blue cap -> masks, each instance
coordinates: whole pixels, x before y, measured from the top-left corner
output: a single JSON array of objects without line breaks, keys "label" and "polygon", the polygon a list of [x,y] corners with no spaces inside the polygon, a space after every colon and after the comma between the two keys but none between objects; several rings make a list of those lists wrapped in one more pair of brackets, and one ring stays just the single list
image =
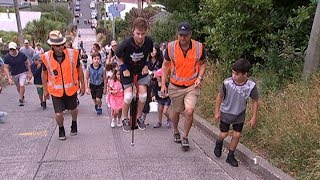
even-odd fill
[{"label": "blue cap", "polygon": [[32,58],[33,61],[40,60],[42,59],[40,57],[39,54],[34,54]]}]

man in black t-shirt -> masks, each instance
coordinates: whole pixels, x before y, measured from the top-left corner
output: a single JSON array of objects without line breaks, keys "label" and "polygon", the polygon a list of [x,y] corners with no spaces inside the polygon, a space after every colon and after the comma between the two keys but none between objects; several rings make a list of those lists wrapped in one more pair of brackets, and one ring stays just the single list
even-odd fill
[{"label": "man in black t-shirt", "polygon": [[150,81],[150,77],[148,74],[148,70],[147,61],[148,57],[153,50],[153,42],[150,37],[146,36],[148,29],[148,23],[146,19],[139,17],[133,21],[132,32],[133,30],[133,36],[126,39],[118,46],[115,53],[118,58],[119,64],[121,68],[121,73],[120,80],[123,85],[124,89],[124,100],[122,113],[123,119],[123,130],[126,132],[130,132],[130,122],[128,116],[128,111],[133,97],[132,92],[133,75],[138,75],[138,85],[139,99],[137,111],[137,120],[139,129],[144,130],[146,127],[144,120],[141,116],[143,108],[147,98],[147,85]]},{"label": "man in black t-shirt", "polygon": [[30,63],[27,59],[27,56],[23,53],[19,52],[17,49],[17,44],[14,42],[10,42],[9,45],[9,53],[7,53],[4,57],[4,70],[6,75],[8,79],[9,84],[15,84],[17,88],[17,90],[20,96],[19,101],[19,106],[24,106],[24,105],[25,83],[28,78],[29,81],[32,77],[32,73],[30,67]]}]

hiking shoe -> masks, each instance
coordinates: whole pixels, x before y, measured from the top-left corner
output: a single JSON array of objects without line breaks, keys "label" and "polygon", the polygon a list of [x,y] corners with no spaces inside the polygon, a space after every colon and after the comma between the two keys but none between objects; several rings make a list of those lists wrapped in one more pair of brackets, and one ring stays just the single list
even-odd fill
[{"label": "hiking shoe", "polygon": [[172,124],[172,123],[171,119],[167,119],[167,123],[166,126],[167,128],[171,128]]},{"label": "hiking shoe", "polygon": [[5,119],[7,115],[7,113],[5,112],[0,112],[0,124],[4,123]]},{"label": "hiking shoe", "polygon": [[24,103],[22,99],[19,99],[19,106],[24,106]]},{"label": "hiking shoe", "polygon": [[59,127],[59,140],[66,140],[65,130],[63,126],[61,127]]},{"label": "hiking shoe", "polygon": [[183,137],[181,141],[181,144],[182,148],[186,149],[190,147],[189,146],[188,138]]},{"label": "hiking shoe", "polygon": [[95,110],[98,111],[98,106],[99,105],[95,104]]},{"label": "hiking shoe", "polygon": [[234,157],[234,155],[228,155],[226,161],[228,163],[232,166],[234,167],[238,167],[238,162]]},{"label": "hiking shoe", "polygon": [[181,139],[179,131],[178,133],[174,133],[173,138],[174,136],[174,142],[177,143],[181,143]]},{"label": "hiking shoe", "polygon": [[138,128],[141,130],[145,130],[146,128],[146,124],[144,123],[144,119],[141,117],[140,116],[137,120],[138,124]]},{"label": "hiking shoe", "polygon": [[223,141],[218,141],[217,139],[216,144],[216,145],[214,149],[214,153],[216,157],[221,157],[222,151]]},{"label": "hiking shoe", "polygon": [[118,121],[116,123],[117,126],[120,127],[122,126],[122,124],[119,118]]},{"label": "hiking shoe", "polygon": [[163,125],[161,124],[163,123],[159,122],[152,127],[157,128],[159,128]]},{"label": "hiking shoe", "polygon": [[122,127],[124,132],[130,132],[131,128],[129,119],[127,118],[126,118],[122,120]]},{"label": "hiking shoe", "polygon": [[98,116],[102,115],[102,109],[100,108],[97,109],[97,114]]},{"label": "hiking shoe", "polygon": [[112,118],[111,123],[111,127],[114,128],[116,124],[115,125],[115,120],[116,119]]},{"label": "hiking shoe", "polygon": [[71,129],[70,134],[72,136],[77,135],[77,122],[76,121],[72,121]]}]

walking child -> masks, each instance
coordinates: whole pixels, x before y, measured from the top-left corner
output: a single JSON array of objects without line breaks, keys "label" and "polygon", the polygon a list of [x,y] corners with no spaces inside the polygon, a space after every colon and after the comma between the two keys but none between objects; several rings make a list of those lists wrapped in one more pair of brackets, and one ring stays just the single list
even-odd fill
[{"label": "walking child", "polygon": [[84,69],[87,69],[87,65],[88,55],[87,55],[85,50],[83,50],[81,57],[82,62],[84,66]]},{"label": "walking child", "polygon": [[[154,128],[158,128],[162,126],[162,119],[163,115],[165,115],[167,119],[167,125],[166,123],[167,128],[170,128],[172,124],[172,122],[170,116],[168,112],[168,109],[171,103],[171,101],[168,95],[168,94],[161,95],[161,81],[162,71],[163,70],[159,69],[154,74],[157,80],[157,84],[155,85],[153,89],[153,93],[155,98],[158,103],[158,123],[153,126]],[[169,84],[170,83],[166,83],[167,88]]]},{"label": "walking child", "polygon": [[40,54],[36,54],[32,57],[33,63],[31,65],[31,69],[34,79],[34,83],[36,86],[38,95],[39,95],[40,104],[44,111],[47,107],[46,104],[46,100],[44,98],[43,93],[42,76],[41,78],[42,68],[42,61],[39,55]]},{"label": "walking child", "polygon": [[115,125],[116,123],[118,127],[120,127],[122,126],[121,118],[123,101],[124,101],[124,94],[122,85],[120,81],[120,72],[119,70],[115,70],[114,74],[108,83],[108,91],[110,95],[109,96],[109,101],[111,108],[113,119],[112,117],[111,126],[112,128],[116,126]]},{"label": "walking child", "polygon": [[250,128],[253,128],[256,123],[257,119],[258,103],[259,96],[257,88],[255,82],[249,79],[248,75],[251,65],[247,59],[239,58],[232,66],[232,77],[225,79],[219,92],[216,98],[215,111],[215,119],[220,122],[220,133],[218,138],[214,149],[214,153],[216,157],[220,157],[222,152],[223,140],[227,137],[230,125],[232,125],[233,130],[231,144],[230,142],[229,152],[226,160],[231,166],[238,167],[238,161],[234,157],[234,153],[239,141],[244,124],[246,112],[247,104],[249,97],[252,99],[252,107],[253,115],[249,123]]},{"label": "walking child", "polygon": [[85,77],[86,93],[89,94],[91,93],[92,98],[95,105],[95,109],[97,113],[98,116],[102,114],[102,94],[106,94],[106,85],[107,85],[105,73],[105,68],[100,64],[101,56],[99,52],[95,52],[93,53],[92,54],[92,63],[85,72]]}]

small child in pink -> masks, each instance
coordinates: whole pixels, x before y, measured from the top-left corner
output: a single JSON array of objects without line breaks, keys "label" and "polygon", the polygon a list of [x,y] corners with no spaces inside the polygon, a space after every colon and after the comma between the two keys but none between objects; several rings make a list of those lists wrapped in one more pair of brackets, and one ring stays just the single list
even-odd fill
[{"label": "small child in pink", "polygon": [[112,129],[117,124],[118,127],[121,127],[122,123],[121,124],[122,105],[123,105],[124,97],[123,87],[120,81],[120,72],[119,70],[115,70],[115,72],[112,77],[108,83],[109,98],[109,102],[111,107],[112,113],[113,119],[112,117],[111,125]]}]

